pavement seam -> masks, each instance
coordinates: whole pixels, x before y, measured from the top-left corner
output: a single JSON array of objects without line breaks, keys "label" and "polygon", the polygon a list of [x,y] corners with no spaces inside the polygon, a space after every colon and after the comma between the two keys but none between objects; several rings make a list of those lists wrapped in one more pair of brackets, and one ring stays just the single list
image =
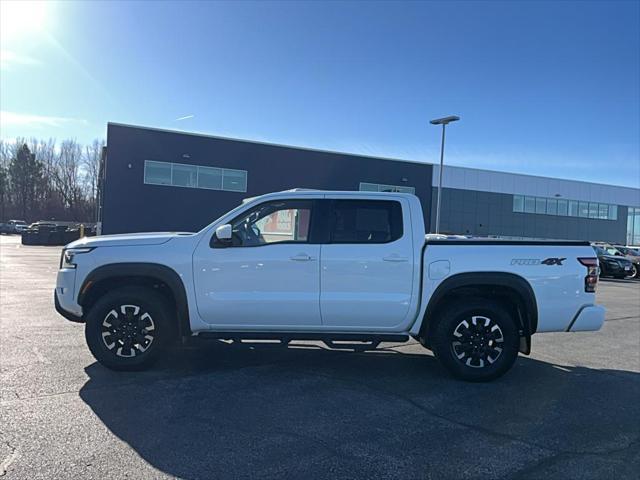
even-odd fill
[{"label": "pavement seam", "polygon": [[7,472],[12,463],[15,461],[18,455],[18,451],[16,447],[14,447],[7,441],[3,442],[8,446],[10,450],[10,454],[0,463],[0,476],[4,476]]}]

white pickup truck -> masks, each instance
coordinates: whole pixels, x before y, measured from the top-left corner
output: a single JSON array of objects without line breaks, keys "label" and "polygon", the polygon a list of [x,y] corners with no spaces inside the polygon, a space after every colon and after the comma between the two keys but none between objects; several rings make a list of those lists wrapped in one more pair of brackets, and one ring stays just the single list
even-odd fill
[{"label": "white pickup truck", "polygon": [[197,233],[148,233],[84,238],[67,245],[63,250],[54,298],[57,311],[69,320],[84,322],[87,343],[95,358],[109,368],[120,370],[140,369],[151,364],[172,340],[193,336],[238,340],[264,339],[324,341],[329,346],[367,350],[376,348],[380,342],[402,342],[414,338],[431,351],[455,377],[473,381],[486,381],[504,374],[513,364],[519,351],[528,354],[533,333],[599,330],[604,323],[605,309],[595,304],[598,264],[593,248],[586,242],[557,241],[433,240],[426,236],[420,199],[410,194],[292,190],[251,198]]}]

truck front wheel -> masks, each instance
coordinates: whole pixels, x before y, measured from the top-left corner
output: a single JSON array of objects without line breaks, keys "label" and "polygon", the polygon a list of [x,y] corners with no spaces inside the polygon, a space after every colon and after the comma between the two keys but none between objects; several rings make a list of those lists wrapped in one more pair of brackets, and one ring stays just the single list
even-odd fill
[{"label": "truck front wheel", "polygon": [[477,299],[459,304],[450,304],[442,309],[432,328],[431,342],[435,355],[448,371],[457,378],[468,381],[477,382],[489,381],[499,377],[511,368],[518,354],[519,340],[518,330],[515,321],[504,307],[499,303],[491,300]]},{"label": "truck front wheel", "polygon": [[142,287],[133,286],[120,288],[106,294],[95,303],[88,312],[85,329],[85,337],[90,350],[96,359],[106,367],[115,370],[140,370],[152,365],[171,338],[170,309],[164,297],[151,289]]}]

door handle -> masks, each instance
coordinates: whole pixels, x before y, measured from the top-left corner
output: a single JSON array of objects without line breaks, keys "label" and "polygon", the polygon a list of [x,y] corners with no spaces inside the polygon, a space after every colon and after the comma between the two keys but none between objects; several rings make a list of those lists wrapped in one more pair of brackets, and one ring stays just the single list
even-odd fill
[{"label": "door handle", "polygon": [[396,254],[392,254],[387,256],[383,257],[383,261],[392,262],[407,262],[408,258]]},{"label": "door handle", "polygon": [[315,259],[306,254],[299,254],[291,257],[290,256],[290,260],[295,261],[310,261]]}]

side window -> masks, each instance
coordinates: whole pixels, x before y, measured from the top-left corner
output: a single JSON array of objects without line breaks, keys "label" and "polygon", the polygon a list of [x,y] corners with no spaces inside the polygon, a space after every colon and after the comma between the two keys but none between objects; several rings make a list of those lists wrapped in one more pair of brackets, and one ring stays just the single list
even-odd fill
[{"label": "side window", "polygon": [[232,221],[232,247],[249,247],[280,243],[308,243],[312,208],[312,200],[292,200],[290,201],[276,201],[263,203],[244,213]]},{"label": "side window", "polygon": [[403,222],[401,205],[398,201],[374,200],[334,200],[331,220],[330,243],[352,243],[375,244],[392,242],[402,237],[403,233]]}]

